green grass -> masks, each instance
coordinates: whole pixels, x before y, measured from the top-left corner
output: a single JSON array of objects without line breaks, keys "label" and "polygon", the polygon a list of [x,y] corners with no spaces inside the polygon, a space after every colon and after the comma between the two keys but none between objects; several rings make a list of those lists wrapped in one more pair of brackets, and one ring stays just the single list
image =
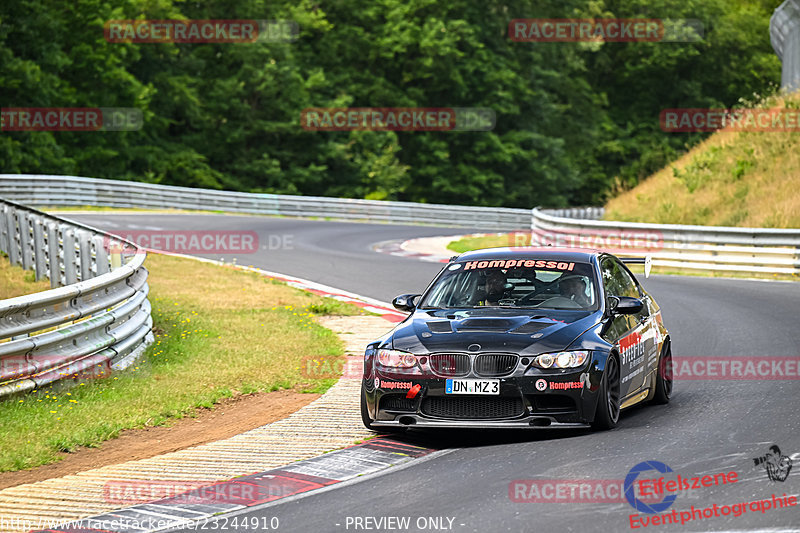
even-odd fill
[{"label": "green grass", "polygon": [[470,236],[452,242],[447,245],[447,249],[451,250],[458,253],[462,253],[478,249],[500,247],[525,245],[522,243],[515,243],[515,238],[522,233],[508,233],[510,234],[490,235],[478,237]]},{"label": "green grass", "polygon": [[198,408],[210,408],[221,399],[250,393],[288,389],[304,392],[323,393],[337,380],[329,378],[315,379],[301,373],[301,363],[309,357],[343,358],[343,346],[336,334],[314,323],[313,316],[321,314],[362,314],[361,308],[301,291],[253,273],[180,258],[150,254],[147,259],[156,341],[134,368],[99,379],[88,379],[68,389],[59,386],[0,401],[0,471],[26,469],[60,460],[62,452],[68,452],[82,446],[94,447],[128,429],[166,424],[175,419],[194,415]]},{"label": "green grass", "polygon": [[[622,192],[606,204],[605,219],[620,221],[774,228],[800,228],[800,196],[796,192],[800,187],[800,136],[795,132],[739,132],[721,131],[714,134],[679,158],[632,189]],[[794,95],[786,98],[773,97],[752,107],[790,109],[797,110],[800,106],[800,96]]]},{"label": "green grass", "polygon": [[49,280],[35,281],[35,274],[31,271],[26,271],[18,266],[11,266],[4,254],[0,254],[0,299],[10,298],[43,291],[50,289]]},{"label": "green grass", "polygon": [[505,234],[491,234],[484,236],[469,236],[452,242],[447,245],[447,249],[451,250],[458,253],[463,253],[469,251],[486,248],[524,246],[528,246],[530,242],[530,232],[519,231]]}]

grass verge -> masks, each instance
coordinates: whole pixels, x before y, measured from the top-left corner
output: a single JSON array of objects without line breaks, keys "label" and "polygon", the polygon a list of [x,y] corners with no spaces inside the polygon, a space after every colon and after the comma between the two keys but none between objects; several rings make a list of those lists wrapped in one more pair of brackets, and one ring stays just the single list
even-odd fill
[{"label": "grass verge", "polygon": [[35,281],[35,272],[23,270],[20,266],[12,266],[9,262],[5,254],[0,254],[0,299],[5,299],[43,291],[50,289],[50,285],[49,280]]},{"label": "grass verge", "polygon": [[257,392],[284,389],[322,393],[337,379],[318,379],[303,374],[301,362],[308,357],[343,357],[343,346],[337,335],[313,322],[313,316],[326,314],[349,315],[364,313],[358,307],[307,293],[257,274],[176,257],[149,254],[147,262],[156,341],[136,366],[103,379],[88,379],[71,388],[49,388],[23,396],[0,400],[0,472],[26,469],[60,460],[62,452],[68,452],[80,446],[95,447],[126,429],[167,424],[170,420],[192,415],[200,408],[209,408],[222,398]]},{"label": "grass verge", "polygon": [[514,244],[514,237],[518,234],[525,234],[518,232],[517,233],[501,234],[495,234],[484,236],[471,236],[451,242],[447,245],[447,249],[459,253],[463,253],[469,251],[486,248],[502,247],[520,245],[524,243]]},{"label": "grass verge", "polygon": [[[605,219],[620,221],[773,228],[800,228],[800,196],[796,193],[800,186],[800,136],[795,132],[733,132],[719,131],[693,148],[677,160],[631,189],[610,200],[606,206]],[[784,98],[773,97],[755,107],[797,110],[800,106],[800,95]]]}]

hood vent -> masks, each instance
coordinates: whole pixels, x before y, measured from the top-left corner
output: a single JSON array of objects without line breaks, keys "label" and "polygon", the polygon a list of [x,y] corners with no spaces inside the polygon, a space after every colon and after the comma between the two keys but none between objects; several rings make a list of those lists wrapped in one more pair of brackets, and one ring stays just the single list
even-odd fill
[{"label": "hood vent", "polygon": [[449,321],[431,321],[426,323],[431,332],[436,333],[452,333],[452,329]]},{"label": "hood vent", "polygon": [[513,326],[513,322],[508,320],[498,319],[479,319],[466,319],[459,324],[457,328],[459,331],[482,332],[506,332]]},{"label": "hood vent", "polygon": [[551,326],[555,323],[549,322],[530,321],[513,330],[511,333],[520,334],[532,334]]}]

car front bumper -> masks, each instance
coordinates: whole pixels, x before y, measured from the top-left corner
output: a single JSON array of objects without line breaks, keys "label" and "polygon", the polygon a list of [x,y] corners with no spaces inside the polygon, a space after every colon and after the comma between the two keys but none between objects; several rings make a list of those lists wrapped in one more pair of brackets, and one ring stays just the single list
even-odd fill
[{"label": "car front bumper", "polygon": [[375,379],[364,380],[363,386],[373,426],[389,428],[413,427],[420,428],[468,428],[501,429],[584,428],[589,427],[596,409],[601,372],[584,369],[553,372],[518,373],[508,377],[484,378],[471,375],[460,379],[487,379],[499,382],[499,392],[493,395],[455,394],[447,392],[448,378],[429,376],[424,377],[394,373],[383,369],[375,369]]}]

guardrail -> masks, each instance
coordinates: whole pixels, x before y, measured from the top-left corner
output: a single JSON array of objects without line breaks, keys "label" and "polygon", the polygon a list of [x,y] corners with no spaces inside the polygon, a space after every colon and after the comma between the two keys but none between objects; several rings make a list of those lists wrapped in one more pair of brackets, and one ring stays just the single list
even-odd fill
[{"label": "guardrail", "polygon": [[0,195],[28,205],[39,206],[95,206],[127,208],[205,210],[305,217],[321,217],[346,220],[368,220],[374,222],[429,224],[442,226],[472,228],[500,231],[512,231],[530,227],[530,209],[495,208],[321,197],[235,192],[161,185],[136,182],[66,176],[16,175],[0,175]]},{"label": "guardrail", "polygon": [[561,210],[533,209],[531,243],[606,249],[621,256],[652,255],[652,265],[671,268],[708,271],[779,274],[800,274],[800,229],[772,229],[616,222],[597,220],[603,216],[603,208],[588,208]]},{"label": "guardrail", "polygon": [[603,208],[579,208],[555,210],[494,208],[283,195],[231,192],[121,181],[65,176],[0,175],[0,194],[28,204],[43,206],[87,205],[126,208],[170,208],[340,219],[401,223],[428,223],[442,226],[476,228],[493,231],[516,231],[532,228],[533,244],[549,243],[608,249],[620,255],[653,255],[653,265],[681,269],[728,272],[800,274],[800,230],[782,229],[739,228],[633,223],[601,221]]},{"label": "guardrail", "polygon": [[151,310],[148,299],[147,271],[143,265],[147,253],[135,244],[84,225],[60,219],[0,197],[0,250],[6,254],[11,263],[34,271],[37,279],[49,278],[53,289],[0,301],[0,397],[32,390],[59,380],[100,374],[125,368],[135,361],[153,340]]}]

